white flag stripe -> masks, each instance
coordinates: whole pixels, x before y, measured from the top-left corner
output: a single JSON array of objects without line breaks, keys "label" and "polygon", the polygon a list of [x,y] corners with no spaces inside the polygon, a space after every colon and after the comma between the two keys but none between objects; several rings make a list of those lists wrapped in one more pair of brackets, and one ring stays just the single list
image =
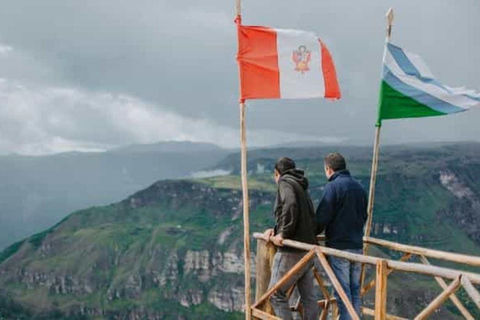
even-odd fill
[{"label": "white flag stripe", "polygon": [[403,82],[436,98],[453,105],[463,109],[467,109],[476,105],[478,105],[478,101],[476,101],[462,95],[458,95],[452,94],[445,90],[433,84],[426,83],[413,76],[406,75],[397,63],[389,51],[387,49],[385,63],[389,70]]},{"label": "white flag stripe", "polygon": [[[325,86],[322,65],[321,47],[317,36],[313,33],[304,31],[294,30],[276,29],[277,35],[277,47],[279,68],[280,80],[280,92],[281,98],[286,98],[325,97]],[[303,72],[297,68],[297,64],[294,60],[293,56],[295,51],[301,51],[304,61],[304,66],[309,68]]]},{"label": "white flag stripe", "polygon": [[410,61],[415,67],[419,72],[423,78],[429,79],[433,79],[435,78],[433,74],[426,63],[424,61],[419,55],[411,53],[404,51],[404,52]]},{"label": "white flag stripe", "polygon": [[480,93],[478,93],[474,90],[470,89],[466,89],[465,87],[450,87],[445,85],[446,88],[452,92],[456,94],[463,94],[468,95],[474,98],[480,98]]}]

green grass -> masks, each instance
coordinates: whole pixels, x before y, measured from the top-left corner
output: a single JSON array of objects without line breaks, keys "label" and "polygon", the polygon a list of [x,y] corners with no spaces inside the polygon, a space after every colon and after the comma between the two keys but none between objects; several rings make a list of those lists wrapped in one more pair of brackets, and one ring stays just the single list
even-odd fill
[{"label": "green grass", "polygon": [[[216,177],[199,179],[194,181],[206,184],[212,187],[220,189],[229,189],[240,190],[242,189],[241,178],[240,176],[230,175],[225,176],[220,176]],[[273,180],[273,176],[270,174],[268,174],[269,179],[265,179],[263,175],[259,178],[258,176],[253,177],[251,176],[248,177],[248,186],[250,190],[258,190],[262,191],[273,192],[276,190],[276,186]]]}]

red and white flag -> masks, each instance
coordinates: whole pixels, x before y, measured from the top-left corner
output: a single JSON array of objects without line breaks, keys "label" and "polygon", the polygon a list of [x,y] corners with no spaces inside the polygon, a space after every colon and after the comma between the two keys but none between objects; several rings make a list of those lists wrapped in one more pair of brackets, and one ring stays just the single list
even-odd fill
[{"label": "red and white flag", "polygon": [[339,99],[341,96],[333,60],[326,46],[314,33],[296,30],[276,29],[265,27],[238,25],[239,46],[237,58],[240,68],[240,96],[241,100],[250,99],[281,98],[308,98],[321,97],[335,99]]}]

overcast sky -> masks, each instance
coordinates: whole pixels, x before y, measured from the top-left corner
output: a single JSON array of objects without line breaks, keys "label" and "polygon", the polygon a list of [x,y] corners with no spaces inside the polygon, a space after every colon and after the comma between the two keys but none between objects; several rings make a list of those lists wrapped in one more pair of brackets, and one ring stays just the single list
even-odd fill
[{"label": "overcast sky", "polygon": [[[41,154],[74,150],[102,150],[113,146],[171,140],[186,140],[212,142],[225,147],[238,148],[238,86],[234,16],[234,0],[189,1],[185,0],[141,0],[133,1],[97,0],[17,0],[2,2],[0,13],[0,153]],[[385,32],[385,12],[392,5],[396,15],[392,39],[394,43],[422,56],[438,79],[445,84],[480,90],[480,2],[476,0],[397,0],[322,0],[243,0],[243,23],[248,24],[309,30],[317,34],[327,43],[335,61],[343,97],[339,102],[318,99],[306,100],[269,100],[248,102],[247,118],[249,146],[259,146],[297,140],[372,144]],[[390,121],[384,123],[382,138],[383,143],[466,140],[480,140],[480,108],[460,114],[443,117]]]}]

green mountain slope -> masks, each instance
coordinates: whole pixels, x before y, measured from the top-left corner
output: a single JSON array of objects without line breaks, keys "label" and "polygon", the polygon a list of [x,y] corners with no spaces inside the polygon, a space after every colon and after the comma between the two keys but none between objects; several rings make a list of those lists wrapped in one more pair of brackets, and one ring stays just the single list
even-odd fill
[{"label": "green mountain slope", "polygon": [[[160,181],[118,203],[75,212],[50,229],[13,245],[0,254],[0,315],[7,319],[123,319],[135,317],[150,319],[240,319],[243,300],[242,216],[240,182],[237,175],[196,180]],[[382,153],[373,231],[376,237],[433,248],[480,255],[480,159],[480,144],[444,145],[427,148],[421,146],[383,148]],[[250,171],[251,231],[262,231],[273,223],[271,212],[275,190],[271,172],[275,159],[286,154],[296,159],[299,167],[305,168],[310,179],[312,197],[318,201],[324,184],[322,157],[332,149],[284,148],[250,152]],[[441,291],[432,279],[416,278],[412,283],[410,275],[394,274],[389,285],[389,312],[410,317]],[[370,149],[357,148],[338,148],[346,155],[351,170],[367,188],[369,178]],[[238,171],[238,158],[234,155],[221,162],[215,169]],[[440,319],[457,319],[454,309],[448,304],[433,317]],[[390,253],[376,250],[376,255],[386,255]],[[366,299],[365,304],[372,305],[371,296]]]}]

